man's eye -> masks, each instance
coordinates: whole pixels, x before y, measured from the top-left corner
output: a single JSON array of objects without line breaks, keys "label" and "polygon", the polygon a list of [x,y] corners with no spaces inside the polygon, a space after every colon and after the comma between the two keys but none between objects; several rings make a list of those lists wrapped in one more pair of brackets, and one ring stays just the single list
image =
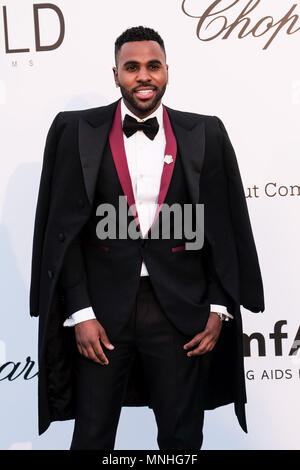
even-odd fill
[{"label": "man's eye", "polygon": [[154,65],[154,64],[149,67],[153,69],[157,69],[160,67],[158,65]]},{"label": "man's eye", "polygon": [[136,66],[132,65],[130,66],[129,67],[128,65],[127,70],[131,70],[129,71],[134,70],[136,69]]}]

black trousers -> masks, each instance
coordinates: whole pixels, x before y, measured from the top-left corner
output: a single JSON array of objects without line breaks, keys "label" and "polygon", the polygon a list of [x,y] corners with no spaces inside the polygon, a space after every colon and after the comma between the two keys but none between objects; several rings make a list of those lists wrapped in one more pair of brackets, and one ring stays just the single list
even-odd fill
[{"label": "black trousers", "polygon": [[111,351],[103,346],[109,365],[100,365],[78,353],[75,361],[76,383],[76,417],[71,449],[114,450],[116,433],[129,374],[135,354],[139,354],[158,429],[157,442],[160,450],[200,450],[203,438],[202,430],[204,416],[203,403],[203,394],[206,376],[210,361],[210,353],[189,358],[182,346],[193,337],[180,333],[170,322],[160,308],[152,288],[149,276],[142,276],[132,312],[129,320],[118,337],[113,342],[115,349]]}]

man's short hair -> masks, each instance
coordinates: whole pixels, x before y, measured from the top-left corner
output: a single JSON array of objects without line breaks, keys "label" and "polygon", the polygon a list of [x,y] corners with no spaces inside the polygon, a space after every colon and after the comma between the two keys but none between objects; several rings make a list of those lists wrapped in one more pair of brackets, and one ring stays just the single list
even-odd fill
[{"label": "man's short hair", "polygon": [[166,53],[163,39],[161,37],[158,32],[157,32],[151,28],[146,27],[142,26],[137,27],[133,27],[126,30],[116,39],[115,44],[115,61],[117,66],[117,57],[120,50],[123,44],[127,42],[141,41],[150,40],[158,42],[164,52],[166,57]]}]

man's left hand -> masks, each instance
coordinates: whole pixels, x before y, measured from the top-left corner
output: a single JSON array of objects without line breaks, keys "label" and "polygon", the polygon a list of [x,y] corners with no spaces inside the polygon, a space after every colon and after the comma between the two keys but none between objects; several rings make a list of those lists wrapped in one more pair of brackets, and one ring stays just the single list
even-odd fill
[{"label": "man's left hand", "polygon": [[186,356],[193,356],[205,354],[213,349],[219,337],[222,327],[222,322],[216,312],[211,312],[207,322],[205,329],[200,333],[195,336],[187,343],[182,347],[185,349],[189,349],[192,347],[196,346],[193,350],[188,352]]}]

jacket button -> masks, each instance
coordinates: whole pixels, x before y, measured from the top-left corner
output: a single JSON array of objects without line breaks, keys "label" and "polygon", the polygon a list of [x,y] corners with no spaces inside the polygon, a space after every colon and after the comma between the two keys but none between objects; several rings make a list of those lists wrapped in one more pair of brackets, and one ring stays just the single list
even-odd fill
[{"label": "jacket button", "polygon": [[52,279],[54,274],[52,270],[48,270],[48,276],[51,280]]},{"label": "jacket button", "polygon": [[59,233],[59,237],[58,235],[60,241],[63,242],[65,239],[65,234],[63,233]]},{"label": "jacket button", "polygon": [[81,199],[79,199],[78,202],[78,206],[81,208],[83,208],[85,204],[83,200]]}]

